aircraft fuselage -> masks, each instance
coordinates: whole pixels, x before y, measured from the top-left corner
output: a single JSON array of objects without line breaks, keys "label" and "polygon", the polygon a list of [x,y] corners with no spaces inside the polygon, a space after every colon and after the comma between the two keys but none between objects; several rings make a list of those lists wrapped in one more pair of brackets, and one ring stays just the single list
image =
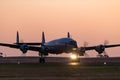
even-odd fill
[{"label": "aircraft fuselage", "polygon": [[47,52],[52,54],[56,54],[65,53],[63,52],[68,53],[69,53],[73,51],[73,48],[77,48],[77,42],[71,38],[61,38],[59,39],[53,40],[49,42],[46,42],[44,45]]}]

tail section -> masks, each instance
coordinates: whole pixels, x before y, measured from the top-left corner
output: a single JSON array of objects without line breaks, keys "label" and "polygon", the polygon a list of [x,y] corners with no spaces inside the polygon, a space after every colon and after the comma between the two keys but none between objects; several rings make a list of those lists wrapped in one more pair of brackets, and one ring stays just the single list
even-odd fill
[{"label": "tail section", "polygon": [[67,37],[70,38],[70,33],[68,31]]},{"label": "tail section", "polygon": [[17,30],[16,40],[16,44],[19,44],[19,32]]},{"label": "tail section", "polygon": [[43,31],[42,33],[42,44],[46,43],[45,42],[45,36]]}]

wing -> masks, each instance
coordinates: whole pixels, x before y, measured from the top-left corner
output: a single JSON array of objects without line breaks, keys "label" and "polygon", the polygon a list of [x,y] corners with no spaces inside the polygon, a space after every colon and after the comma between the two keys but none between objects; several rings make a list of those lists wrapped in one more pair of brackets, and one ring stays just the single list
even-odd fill
[{"label": "wing", "polygon": [[[12,48],[21,49],[19,48],[23,45],[14,44],[2,43],[0,43],[0,46],[3,46]],[[39,51],[41,48],[42,47],[32,46],[28,46],[28,50],[35,51]]]},{"label": "wing", "polygon": [[119,47],[120,45],[120,44],[115,44],[117,45],[105,45],[105,48],[117,47]]},{"label": "wing", "polygon": [[84,48],[86,50],[94,50],[99,47],[109,48],[116,47],[120,47],[120,44],[114,44],[112,45],[100,45],[87,47],[81,47],[79,48]]},{"label": "wing", "polygon": [[84,52],[90,50],[96,50],[94,51],[98,52],[98,54],[104,53],[106,56],[105,49],[106,48],[119,47],[120,45],[120,44],[115,44],[111,45],[99,45],[95,46],[83,47],[78,48],[79,54],[81,56],[82,56],[86,53]]},{"label": "wing", "polygon": [[28,46],[28,50],[35,51],[40,51],[41,49],[41,47],[32,46]]},{"label": "wing", "polygon": [[5,43],[0,43],[0,46],[2,46],[14,48],[20,48],[20,46],[15,44],[11,44]]},{"label": "wing", "polygon": [[30,43],[14,43],[16,44],[23,45],[21,44],[33,45],[42,45],[42,43],[32,42],[28,42]]}]

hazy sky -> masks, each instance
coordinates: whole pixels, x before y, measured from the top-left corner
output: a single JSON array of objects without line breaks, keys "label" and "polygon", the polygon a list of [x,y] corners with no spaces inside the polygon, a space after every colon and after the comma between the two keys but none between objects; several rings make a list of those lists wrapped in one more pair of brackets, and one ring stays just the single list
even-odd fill
[{"label": "hazy sky", "polygon": [[[69,31],[74,39],[78,41],[78,46],[82,46],[84,41],[86,41],[90,44],[87,46],[102,44],[104,43],[104,40],[109,40],[109,44],[120,43],[120,0],[0,0],[0,42],[4,42],[11,43],[15,42],[16,36],[16,31],[18,30],[20,34],[21,39],[22,39],[26,42],[41,42],[41,32],[44,31],[46,36],[46,41],[52,40],[53,39],[62,37],[66,37],[67,32]],[[19,50],[11,49],[3,47],[0,47],[0,52],[3,52],[8,55],[21,55],[21,53]],[[106,49],[107,53],[111,56],[120,56],[120,47],[116,48],[108,49]],[[88,51],[89,55],[93,56],[97,52],[93,51]],[[34,52],[30,52],[29,51],[30,55],[34,55]]]}]

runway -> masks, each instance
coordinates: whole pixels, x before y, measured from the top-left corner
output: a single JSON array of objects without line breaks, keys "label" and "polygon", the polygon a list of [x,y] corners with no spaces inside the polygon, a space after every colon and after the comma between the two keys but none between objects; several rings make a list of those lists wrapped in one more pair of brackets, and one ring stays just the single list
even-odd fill
[{"label": "runway", "polygon": [[[111,57],[109,58],[79,58],[77,62],[78,63],[80,63],[76,65],[120,65],[120,57]],[[0,64],[8,64],[12,63],[15,64],[39,64],[39,57],[35,57],[25,56],[23,57],[19,56],[17,57],[0,57]],[[63,65],[68,65],[73,61],[68,57],[48,57],[44,58],[46,59],[46,64],[63,64],[61,65],[65,64]]]},{"label": "runway", "polygon": [[120,66],[88,66],[74,65],[76,64],[72,65],[72,64],[70,65],[64,64],[57,62],[56,63],[52,62],[46,62],[48,63],[40,64],[30,64],[32,63],[28,64],[0,64],[0,80],[120,80]]},{"label": "runway", "polygon": [[[0,57],[0,80],[119,80],[120,78],[120,66],[114,66],[116,65],[120,65],[120,59],[119,57],[113,58],[79,58],[78,62],[72,62],[70,58],[62,57],[47,57],[46,59],[46,63],[39,63],[39,57],[31,57],[25,56],[27,57]],[[103,65],[105,66],[100,66]],[[110,65],[112,66],[107,66]]]}]

